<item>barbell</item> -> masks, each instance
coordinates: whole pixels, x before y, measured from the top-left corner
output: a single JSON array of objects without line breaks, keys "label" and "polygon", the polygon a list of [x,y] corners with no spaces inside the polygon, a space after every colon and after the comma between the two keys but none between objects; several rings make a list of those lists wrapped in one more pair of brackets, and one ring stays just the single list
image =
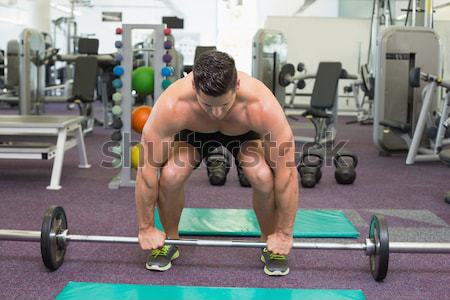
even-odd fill
[{"label": "barbell", "polygon": [[[390,242],[387,223],[383,215],[373,215],[371,219],[368,238],[363,242],[293,242],[293,249],[338,250],[363,250],[369,257],[371,275],[377,281],[383,281],[387,275],[390,253],[450,253],[450,242],[441,242],[437,243],[423,242]],[[42,259],[45,266],[52,271],[57,270],[63,263],[66,250],[69,242],[87,242],[110,243],[139,244],[138,237],[82,235],[69,234],[67,219],[64,209],[59,206],[50,206],[43,219],[41,231],[33,231],[0,229],[0,240],[40,242]],[[201,240],[189,239],[169,240],[164,241],[169,245],[191,246],[222,247],[264,248],[268,245],[263,242],[228,240]]]}]

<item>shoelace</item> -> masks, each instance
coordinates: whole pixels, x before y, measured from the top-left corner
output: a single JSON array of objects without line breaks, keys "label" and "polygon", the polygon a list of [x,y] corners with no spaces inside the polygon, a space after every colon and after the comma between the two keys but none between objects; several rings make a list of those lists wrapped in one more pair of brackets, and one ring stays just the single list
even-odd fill
[{"label": "shoelace", "polygon": [[170,245],[164,245],[163,247],[156,249],[152,250],[152,256],[156,257],[161,256],[166,256],[168,253],[170,249]]},{"label": "shoelace", "polygon": [[274,252],[270,252],[265,248],[264,247],[264,252],[270,253],[269,254],[269,258],[272,260],[286,260],[286,256],[273,253]]},{"label": "shoelace", "polygon": [[286,260],[286,257],[283,255],[276,254],[272,253],[270,253],[269,256],[270,259],[273,260]]}]

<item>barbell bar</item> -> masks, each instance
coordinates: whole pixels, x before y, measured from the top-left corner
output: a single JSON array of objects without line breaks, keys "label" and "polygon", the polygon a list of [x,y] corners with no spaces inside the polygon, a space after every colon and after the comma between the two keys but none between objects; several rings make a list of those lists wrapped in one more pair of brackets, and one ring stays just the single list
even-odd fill
[{"label": "barbell bar", "polygon": [[[186,246],[222,247],[258,248],[265,248],[267,244],[263,242],[244,241],[236,240],[212,240],[204,239],[200,240],[194,239],[188,239],[172,240],[168,239],[164,242],[169,245]],[[77,235],[69,234],[69,230],[65,230],[61,233],[56,235],[57,243],[67,244],[70,242],[103,243],[135,244],[139,244],[138,237],[110,236],[86,235]],[[342,243],[320,242],[293,242],[293,249],[311,249],[334,250],[367,250],[366,243]],[[12,230],[8,230],[0,229],[0,240],[41,242],[41,231]]]},{"label": "barbell bar", "polygon": [[[200,240],[194,239],[171,240],[169,239],[164,242],[169,245],[186,246],[215,247],[229,247],[252,248],[264,248],[268,245],[263,242],[244,241],[236,240],[212,240],[204,239]],[[293,242],[293,249],[338,250],[361,250],[365,251],[366,255],[374,254],[375,248],[371,239],[367,239],[366,242],[360,243],[316,242]],[[450,243],[436,243],[406,242],[389,242],[389,253],[434,253],[441,254],[450,252]],[[56,235],[57,242],[67,244],[68,242],[105,243],[134,244],[139,244],[138,237],[111,236],[83,235],[77,235],[69,234],[68,229]],[[14,230],[10,230],[0,229],[0,240],[41,242],[41,231]]]},{"label": "barbell bar", "polygon": [[[327,250],[345,250],[364,251],[370,258],[370,267],[373,278],[377,281],[383,281],[387,274],[389,257],[389,253],[424,253],[435,254],[450,253],[450,243],[440,242],[390,242],[387,223],[383,215],[373,215],[370,223],[369,236],[364,242],[303,242],[295,241],[292,249]],[[41,242],[41,255],[45,266],[52,271],[56,270],[62,265],[67,247],[70,242],[118,243],[127,244],[139,244],[138,237],[83,235],[74,235],[69,233],[65,211],[61,206],[50,206],[44,216],[41,231],[16,230],[0,229],[0,240],[34,242]],[[219,247],[264,248],[268,245],[263,242],[228,240],[187,239],[173,240],[167,239],[165,243],[171,245],[186,246]]]}]

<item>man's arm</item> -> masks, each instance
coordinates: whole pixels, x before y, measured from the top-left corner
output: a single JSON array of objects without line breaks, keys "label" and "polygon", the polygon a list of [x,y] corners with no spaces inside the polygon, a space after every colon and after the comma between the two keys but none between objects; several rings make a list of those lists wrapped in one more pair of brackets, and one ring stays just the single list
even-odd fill
[{"label": "man's arm", "polygon": [[293,238],[293,228],[296,214],[298,207],[298,197],[299,193],[298,182],[298,174],[295,162],[295,147],[294,136],[283,111],[278,102],[269,90],[263,88],[262,95],[265,99],[262,106],[260,117],[257,123],[258,131],[262,137],[264,146],[266,160],[272,169],[274,174],[275,220],[275,231],[273,235],[268,237],[268,247],[270,251],[281,254],[288,254],[292,246]]},{"label": "man's arm", "polygon": [[[274,130],[272,134],[266,135],[264,139],[266,158],[271,166],[274,174],[274,190],[276,209],[275,233],[280,233],[286,236],[293,236],[293,227],[298,206],[298,173],[295,164],[295,145],[292,133],[288,125],[286,129],[279,128],[278,132]],[[278,127],[278,124],[273,127]]]},{"label": "man's arm", "polygon": [[167,161],[171,145],[173,141],[173,137],[180,129],[176,121],[173,117],[173,105],[170,104],[171,100],[164,98],[160,98],[152,110],[152,113],[143,130],[141,142],[143,154],[143,165],[138,170],[136,180],[135,196],[138,222],[139,228],[139,238],[142,249],[152,249],[160,247],[164,241],[165,235],[154,228],[154,210],[157,202],[159,181],[158,177],[159,171],[163,164]]}]

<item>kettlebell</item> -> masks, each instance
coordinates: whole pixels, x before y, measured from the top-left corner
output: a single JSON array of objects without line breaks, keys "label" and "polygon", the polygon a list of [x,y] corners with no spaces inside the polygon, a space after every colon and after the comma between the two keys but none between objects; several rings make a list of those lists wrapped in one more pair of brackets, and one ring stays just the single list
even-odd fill
[{"label": "kettlebell", "polygon": [[299,166],[298,164],[297,169],[300,175],[301,179],[300,181],[302,186],[306,188],[312,188],[319,183],[322,176],[321,167],[323,163],[323,150],[320,148],[310,148],[301,155]]},{"label": "kettlebell", "polygon": [[228,151],[224,147],[219,147],[211,151],[205,159],[207,169],[207,173],[210,184],[216,186],[221,186],[225,184],[230,167],[230,159]]},{"label": "kettlebell", "polygon": [[337,152],[333,159],[334,164],[336,169],[335,170],[335,179],[338,184],[348,185],[349,184],[353,184],[356,178],[356,171],[355,169],[358,163],[357,156],[351,152],[347,150],[344,150]]}]

